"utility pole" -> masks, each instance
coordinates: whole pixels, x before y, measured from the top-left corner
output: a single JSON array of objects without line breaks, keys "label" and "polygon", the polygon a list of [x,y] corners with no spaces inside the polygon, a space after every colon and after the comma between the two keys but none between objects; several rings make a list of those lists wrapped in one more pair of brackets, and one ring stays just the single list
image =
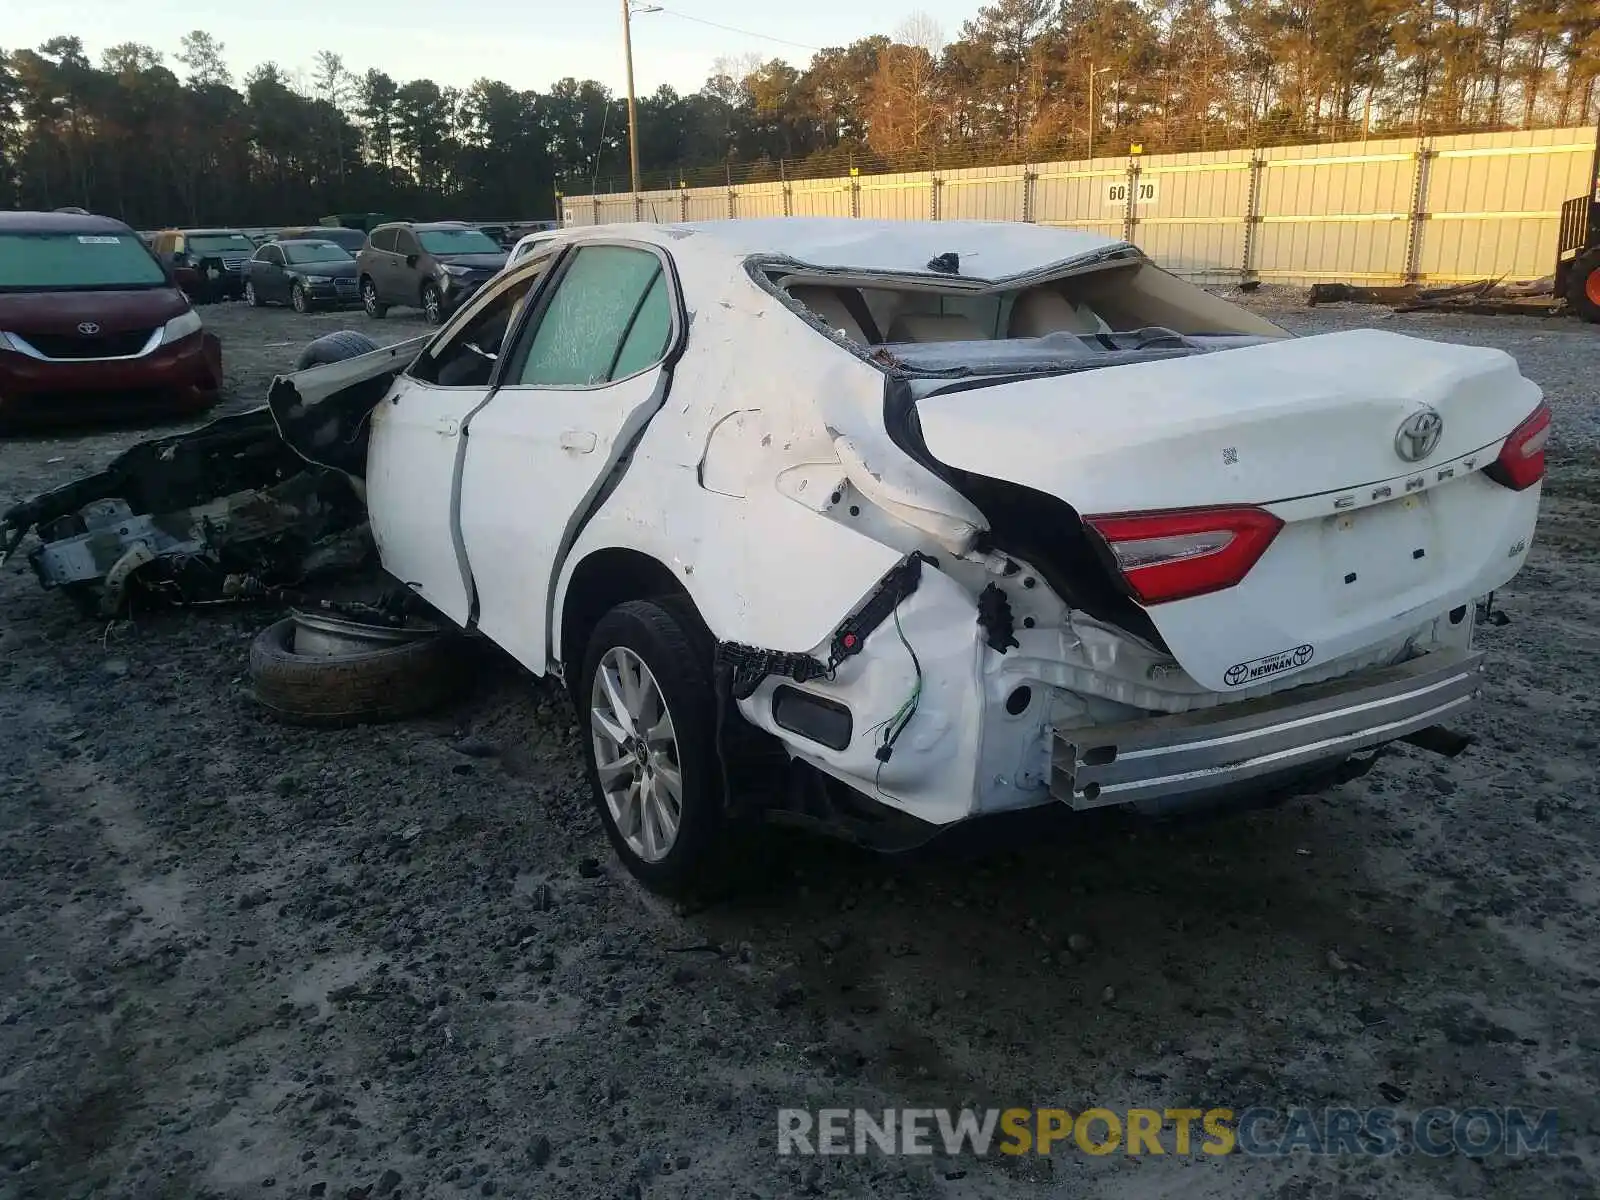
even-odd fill
[{"label": "utility pole", "polygon": [[1087,159],[1093,160],[1094,155],[1095,115],[1095,81],[1096,73],[1091,58],[1089,64],[1088,117],[1088,138]]},{"label": "utility pole", "polygon": [[1096,110],[1095,95],[1096,77],[1111,70],[1110,65],[1096,70],[1092,58],[1087,60],[1089,69],[1088,112],[1088,147],[1087,158],[1091,160],[1094,156],[1095,118]]},{"label": "utility pole", "polygon": [[632,0],[621,0],[624,31],[624,43],[626,63],[628,134],[632,193],[637,196],[641,189],[639,162],[637,120],[631,35]]}]

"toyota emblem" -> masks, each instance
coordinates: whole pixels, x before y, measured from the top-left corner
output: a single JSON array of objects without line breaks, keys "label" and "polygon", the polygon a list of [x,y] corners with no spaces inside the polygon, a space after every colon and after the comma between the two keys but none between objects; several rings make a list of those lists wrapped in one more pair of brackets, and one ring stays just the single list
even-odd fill
[{"label": "toyota emblem", "polygon": [[1418,462],[1428,457],[1437,447],[1443,434],[1443,419],[1432,407],[1424,407],[1411,415],[1400,425],[1395,438],[1395,449],[1398,456],[1406,462]]},{"label": "toyota emblem", "polygon": [[101,333],[101,326],[97,323],[90,321],[86,321],[78,324],[77,329],[80,334],[87,336],[93,336]]}]

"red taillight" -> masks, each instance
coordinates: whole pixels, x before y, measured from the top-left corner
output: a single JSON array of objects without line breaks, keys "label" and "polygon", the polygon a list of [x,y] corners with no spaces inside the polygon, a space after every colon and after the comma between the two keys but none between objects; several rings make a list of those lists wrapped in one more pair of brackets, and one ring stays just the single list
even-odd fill
[{"label": "red taillight", "polygon": [[1284,524],[1278,517],[1258,508],[1236,507],[1090,516],[1084,521],[1102,537],[1135,598],[1148,605],[1196,596],[1238,585],[1267,549]]},{"label": "red taillight", "polygon": [[1524,490],[1543,479],[1546,467],[1546,449],[1552,422],[1552,413],[1547,404],[1542,403],[1508,437],[1495,461],[1485,468],[1485,474],[1498,483],[1513,490]]}]

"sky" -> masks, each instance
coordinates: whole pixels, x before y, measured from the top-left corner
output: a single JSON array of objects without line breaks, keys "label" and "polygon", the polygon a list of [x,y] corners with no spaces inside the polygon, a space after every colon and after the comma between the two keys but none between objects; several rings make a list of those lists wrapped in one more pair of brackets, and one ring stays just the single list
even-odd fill
[{"label": "sky", "polygon": [[[219,38],[236,81],[260,61],[273,60],[288,71],[310,71],[314,55],[323,48],[335,51],[356,75],[376,66],[401,82],[420,77],[460,88],[485,75],[520,89],[544,89],[563,76],[598,79],[620,93],[625,83],[620,0],[482,0],[466,5],[394,0],[249,0],[220,7],[205,0],[4,0],[7,13],[0,25],[0,45],[7,49],[34,47],[55,35],[79,35],[93,61],[108,47],[128,40],[152,45],[181,76],[175,57],[181,35],[199,27]],[[636,87],[643,96],[665,82],[683,92],[698,91],[719,57],[781,57],[801,66],[817,47],[841,45],[873,33],[892,33],[911,13],[926,13],[952,38],[983,0],[909,0],[873,14],[858,0],[663,0],[664,11],[637,14],[632,21]]]}]

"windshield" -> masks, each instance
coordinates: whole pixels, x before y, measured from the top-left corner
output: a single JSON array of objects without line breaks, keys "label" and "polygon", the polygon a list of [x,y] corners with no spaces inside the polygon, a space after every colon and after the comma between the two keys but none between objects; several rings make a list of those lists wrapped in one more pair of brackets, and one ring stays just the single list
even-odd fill
[{"label": "windshield", "polygon": [[0,291],[22,291],[92,289],[150,288],[169,286],[164,272],[143,242],[133,234],[0,233]]},{"label": "windshield", "polygon": [[255,244],[242,234],[197,234],[186,236],[187,248],[191,253],[215,253],[233,250],[248,254],[254,252]]},{"label": "windshield", "polygon": [[453,255],[458,254],[495,254],[504,252],[495,241],[476,229],[450,229],[446,230],[428,230],[418,231],[417,235],[423,249],[433,254]]},{"label": "windshield", "polygon": [[352,257],[344,248],[331,242],[284,242],[281,246],[289,264],[301,264],[325,262],[345,262],[352,261]]}]

